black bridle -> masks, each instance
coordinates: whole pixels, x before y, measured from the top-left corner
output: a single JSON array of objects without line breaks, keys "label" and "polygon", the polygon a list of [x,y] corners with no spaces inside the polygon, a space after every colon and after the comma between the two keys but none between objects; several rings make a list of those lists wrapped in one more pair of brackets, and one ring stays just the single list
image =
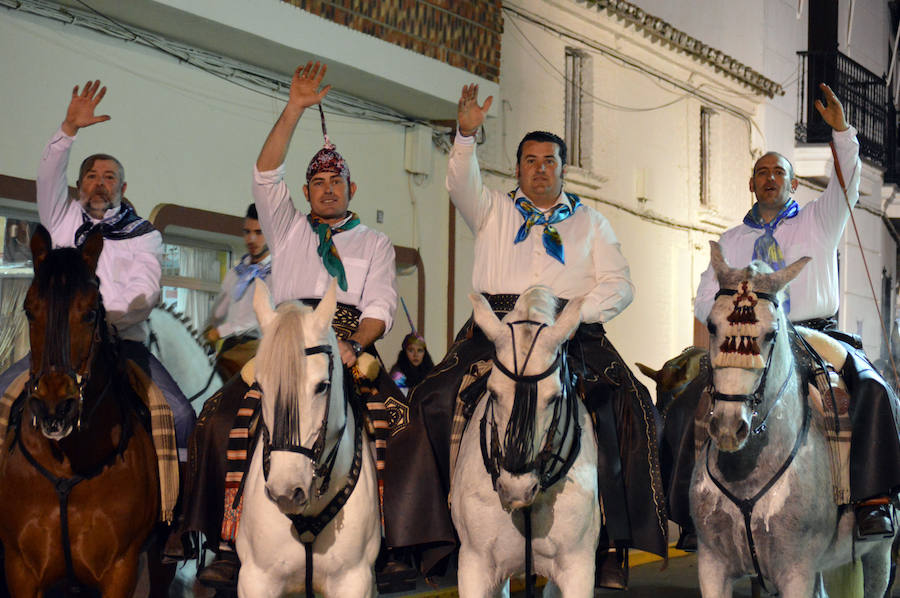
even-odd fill
[{"label": "black bridle", "polygon": [[[548,325],[530,320],[522,320],[508,323],[512,340],[513,370],[508,369],[494,353],[494,364],[503,375],[515,382],[514,405],[508,422],[503,445],[499,442],[499,434],[494,412],[495,396],[491,396],[480,423],[481,450],[486,470],[491,476],[495,491],[501,468],[513,474],[521,474],[533,471],[537,472],[541,490],[545,490],[561,479],[571,467],[579,451],[581,431],[576,415],[575,395],[568,371],[565,347],[561,347],[554,360],[546,370],[536,375],[523,375],[540,334]],[[561,381],[561,392],[550,399],[553,409],[553,413],[542,448],[532,460],[531,455],[535,430],[535,413],[537,401],[537,384],[558,370]],[[525,325],[538,326],[520,369],[517,356],[514,325]],[[568,453],[564,458],[561,454],[566,440],[571,433],[572,442]],[[563,403],[567,409],[567,415],[560,430]],[[487,427],[489,422],[490,428],[490,451],[488,451]]]},{"label": "black bridle", "polygon": [[[67,318],[63,318],[65,330],[57,330],[52,332],[60,336],[61,341],[53,341],[65,345],[49,352],[45,342],[40,369],[35,372],[33,363],[25,389],[29,404],[34,396],[42,378],[47,375],[61,373],[70,379],[78,390],[76,401],[76,423],[73,431],[81,430],[83,419],[88,425],[111,387],[112,375],[108,378],[106,384],[84,418],[85,391],[90,381],[90,374],[97,347],[102,343],[101,322],[105,322],[105,312],[99,290],[99,280],[95,278],[90,282],[97,287],[97,299],[91,311],[95,314],[90,343],[87,352],[76,369],[70,364],[70,350]],[[50,310],[66,308],[68,314],[68,306],[53,305]],[[38,419],[32,408],[33,425],[37,426]],[[55,355],[62,363],[54,363]]]},{"label": "black bridle", "polygon": [[[707,475],[722,494],[738,508],[743,517],[752,563],[760,585],[765,592],[772,594],[765,584],[751,528],[752,513],[758,501],[769,491],[788,469],[807,438],[811,419],[811,410],[808,398],[804,391],[803,414],[803,422],[790,453],[781,466],[767,483],[765,483],[751,498],[741,498],[732,493],[723,483],[714,476],[709,465],[709,456],[711,449],[711,438],[706,440],[706,467]],[[753,416],[758,415],[756,409],[762,400],[767,376],[774,352],[774,342],[766,361],[762,376],[755,391],[749,395],[732,395],[712,392],[713,400],[732,401],[745,401],[753,410]],[[754,435],[766,431],[766,423],[769,415],[781,399],[792,377],[794,361],[793,353],[791,350],[791,365],[788,369],[785,379],[771,405],[759,425],[753,431]],[[777,311],[779,303],[773,295],[754,291],[757,297],[771,302]],[[731,289],[722,289],[716,295],[716,299],[722,295],[736,295],[738,291]]]},{"label": "black bridle", "polygon": [[[304,447],[300,438],[300,414],[298,404],[288,404],[276,398],[273,432],[271,439],[265,420],[261,421],[263,441],[263,476],[268,479],[268,457],[272,451],[286,451],[300,454],[312,460],[314,471],[314,480],[318,480],[315,498],[321,498],[328,490],[338,451],[346,429],[349,410],[349,400],[346,389],[341,389],[343,397],[344,421],[333,445],[324,458],[330,408],[335,356],[331,345],[318,345],[304,349],[305,355],[326,354],[328,359],[328,386],[329,396],[322,422],[312,447]],[[306,557],[305,580],[305,596],[313,597],[313,544],[315,539],[344,506],[355,488],[362,468],[362,423],[360,415],[355,413],[354,435],[354,457],[347,476],[347,482],[317,515],[286,514],[304,547]]]}]

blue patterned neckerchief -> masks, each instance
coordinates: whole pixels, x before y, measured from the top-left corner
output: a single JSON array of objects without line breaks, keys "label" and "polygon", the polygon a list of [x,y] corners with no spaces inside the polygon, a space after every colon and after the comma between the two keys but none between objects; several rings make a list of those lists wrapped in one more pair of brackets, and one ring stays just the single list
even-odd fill
[{"label": "blue patterned neckerchief", "polygon": [[319,243],[317,252],[320,257],[327,272],[337,280],[339,288],[343,291],[347,291],[348,285],[345,271],[336,247],[333,242],[333,235],[354,228],[361,223],[358,217],[354,212],[348,212],[349,218],[342,224],[336,227],[332,227],[326,222],[311,213],[307,215],[307,219],[313,229],[317,234]]},{"label": "blue patterned neckerchief", "polygon": [[[764,230],[764,234],[757,239],[754,244],[752,259],[763,261],[771,267],[773,271],[777,271],[785,267],[785,259],[782,249],[773,235],[777,227],[782,221],[795,217],[799,211],[799,206],[793,199],[789,199],[785,206],[771,222],[767,223],[763,221],[759,214],[758,203],[754,204],[743,219],[743,223],[751,228]],[[790,302],[789,293],[786,288],[785,293],[786,298],[783,303],[785,312],[790,313]]]},{"label": "blue patterned neckerchief", "polygon": [[516,199],[517,188],[507,194],[515,202],[515,206],[524,218],[524,222],[519,229],[514,240],[514,244],[518,244],[526,239],[532,227],[541,224],[544,228],[542,239],[543,245],[548,255],[565,264],[562,240],[557,230],[553,225],[572,216],[581,204],[580,198],[576,194],[565,193],[566,201],[556,204],[548,215],[541,211],[529,200],[523,196]]},{"label": "blue patterned neckerchief", "polygon": [[239,301],[253,280],[257,278],[264,280],[268,277],[271,272],[271,259],[265,259],[257,263],[250,263],[248,253],[242,257],[241,261],[234,269],[238,277],[238,280],[232,292],[232,297],[234,301]]},{"label": "blue patterned neckerchief", "polygon": [[132,206],[127,201],[122,201],[118,213],[98,222],[94,221],[82,210],[82,223],[75,232],[74,243],[76,247],[81,247],[88,237],[95,229],[99,229],[106,240],[121,240],[140,236],[156,230],[150,222],[138,216]]}]

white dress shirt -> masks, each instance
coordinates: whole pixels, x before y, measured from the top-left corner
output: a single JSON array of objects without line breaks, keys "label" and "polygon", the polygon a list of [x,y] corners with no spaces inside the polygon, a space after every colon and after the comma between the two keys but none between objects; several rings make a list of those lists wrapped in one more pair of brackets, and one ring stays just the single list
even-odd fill
[{"label": "white dress shirt", "polygon": [[[592,208],[583,204],[568,218],[553,225],[560,234],[564,250],[565,265],[547,254],[542,242],[543,226],[534,225],[525,240],[515,245],[514,240],[525,219],[506,193],[491,190],[483,186],[475,150],[474,138],[457,134],[450,155],[446,183],[451,200],[475,235],[475,256],[472,281],[474,291],[492,294],[521,294],[529,287],[537,284],[548,286],[559,298],[570,299],[586,296],[582,311],[582,321],[588,323],[607,322],[627,307],[633,299],[634,288],[630,278],[629,268],[613,230],[606,218]],[[567,200],[562,192],[557,203]]]},{"label": "white dress shirt", "polygon": [[[239,300],[234,300],[233,291],[239,281],[239,277],[234,268],[227,272],[222,284],[221,290],[215,301],[208,326],[214,326],[222,339],[231,336],[253,334],[259,337],[259,326],[253,306],[253,298],[255,290],[255,285],[259,282],[266,284],[265,280],[256,277],[249,283]],[[270,253],[258,263],[264,265],[271,263],[272,254]],[[247,255],[242,258],[242,263],[251,264],[251,257]],[[271,278],[271,273],[266,278]]]},{"label": "white dress shirt", "polygon": [[[782,250],[787,266],[803,256],[813,258],[789,285],[790,303],[789,318],[793,321],[831,317],[837,312],[839,305],[839,287],[836,250],[850,215],[837,176],[833,173],[823,195],[801,207],[796,217],[784,220],[775,228],[774,236]],[[851,127],[847,131],[833,133],[833,139],[847,186],[847,194],[851,205],[858,203],[861,166],[855,128]],[[764,230],[752,228],[743,223],[722,234],[719,241],[726,261],[733,267],[746,267],[752,260],[755,241],[764,234]],[[719,289],[715,273],[711,266],[702,274],[695,301],[695,317],[702,322],[706,322]]]},{"label": "white dress shirt", "polygon": [[[96,272],[100,282],[100,291],[109,322],[115,325],[121,338],[145,343],[147,336],[147,318],[159,299],[160,293],[162,242],[160,233],[155,230],[150,233],[127,239],[115,240],[105,239]],[[49,141],[42,155],[36,181],[36,192],[40,221],[49,231],[55,247],[74,247],[75,233],[83,223],[81,203],[69,196],[66,175],[70,150],[75,138],[67,135],[60,128]],[[119,207],[107,211],[106,218],[117,215]],[[90,218],[95,224],[101,220]]]},{"label": "white dress shirt", "polygon": [[[276,170],[260,172],[254,164],[253,193],[262,230],[268,242],[272,255],[272,276],[268,283],[276,303],[294,299],[322,298],[332,277],[326,270],[318,253],[318,236],[307,220],[306,214],[295,208],[288,189],[283,180],[285,168],[283,163]],[[346,274],[348,290],[337,289],[337,301],[360,309],[361,318],[371,318],[384,321],[386,330],[390,330],[398,299],[396,288],[395,253],[388,236],[359,223],[355,228],[334,235],[333,240]]]}]

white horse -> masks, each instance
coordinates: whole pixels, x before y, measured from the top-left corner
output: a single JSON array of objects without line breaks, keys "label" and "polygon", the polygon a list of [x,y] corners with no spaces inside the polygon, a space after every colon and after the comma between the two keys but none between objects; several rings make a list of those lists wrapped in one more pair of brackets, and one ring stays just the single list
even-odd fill
[{"label": "white horse", "polygon": [[210,397],[224,384],[219,374],[215,372],[213,355],[187,317],[177,312],[172,306],[159,304],[152,310],[148,319],[150,330],[149,349],[165,367],[186,397],[190,400],[195,411],[199,413],[206,400]]},{"label": "white horse", "polygon": [[308,597],[314,595],[308,584],[327,597],[373,597],[375,593],[373,565],[379,551],[381,534],[375,467],[359,414],[350,406],[344,388],[344,374],[336,337],[331,325],[336,306],[336,288],[333,282],[315,311],[297,302],[284,303],[273,311],[267,285],[256,285],[253,304],[264,335],[256,357],[256,376],[261,392],[262,436],[254,451],[246,477],[242,516],[235,545],[242,564],[238,581],[238,596],[279,596],[305,590]]},{"label": "white horse", "polygon": [[[556,319],[557,300],[546,287],[532,287],[520,296],[513,311],[499,321],[482,295],[471,295],[476,323],[495,346],[494,366],[487,383],[488,392],[481,399],[463,436],[450,492],[452,517],[460,539],[458,583],[460,597],[509,596],[508,577],[527,568],[526,550],[533,553],[534,571],[552,580],[543,596],[559,595],[576,598],[593,596],[595,558],[600,522],[597,469],[597,447],[589,415],[569,383],[564,346],[579,325],[582,299],[570,301]],[[531,546],[526,546],[526,527],[531,529]]]},{"label": "white horse", "polygon": [[711,440],[698,455],[691,483],[691,512],[698,534],[698,565],[701,591],[704,598],[730,598],[734,580],[756,574],[765,589],[777,591],[784,598],[826,596],[821,572],[849,563],[855,554],[862,562],[865,597],[882,598],[888,582],[891,539],[854,543],[854,509],[838,509],[833,500],[829,451],[821,424],[812,418],[809,400],[791,351],[787,317],[779,306],[778,292],[799,273],[810,258],[803,258],[775,273],[763,263],[755,262],[745,269],[732,269],[724,260],[719,245],[713,242],[711,262],[721,287],[708,321],[713,369],[713,402],[708,424]]}]

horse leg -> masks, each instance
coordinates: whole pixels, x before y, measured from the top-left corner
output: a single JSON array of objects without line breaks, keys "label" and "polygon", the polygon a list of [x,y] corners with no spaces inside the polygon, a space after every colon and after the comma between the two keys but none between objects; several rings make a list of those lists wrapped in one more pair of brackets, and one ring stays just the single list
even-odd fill
[{"label": "horse leg", "polygon": [[733,590],[732,585],[732,580],[728,579],[725,573],[725,568],[721,562],[712,555],[712,551],[704,549],[702,542],[698,551],[698,574],[701,593],[703,598],[731,598]]},{"label": "horse leg", "polygon": [[5,557],[6,588],[0,587],[0,595],[4,595],[1,590],[8,588],[9,593],[4,596],[14,596],[17,598],[39,598],[41,594],[37,579],[33,575],[22,559],[13,554],[5,553]]},{"label": "horse leg", "polygon": [[139,554],[140,546],[133,546],[123,555],[99,581],[99,588],[103,598],[131,598],[134,592],[137,580]]},{"label": "horse leg", "polygon": [[375,587],[375,581],[372,568],[364,561],[360,566],[346,570],[345,574],[326,579],[323,594],[326,598],[336,598],[344,596],[358,596],[362,598],[375,598],[376,594]]},{"label": "horse leg", "polygon": [[865,597],[880,597],[884,596],[889,583],[891,564],[891,545],[886,541],[881,545],[874,547],[861,556],[863,571],[864,593]]},{"label": "horse leg", "polygon": [[[491,569],[489,563],[493,560],[463,545],[459,553],[457,575],[458,591],[460,598],[490,598],[495,595],[504,596],[497,580],[496,572]],[[508,598],[508,579],[504,582],[506,589],[506,595]],[[499,588],[500,594],[495,593]]]},{"label": "horse leg", "polygon": [[280,583],[281,579],[276,579],[275,575],[270,575],[250,560],[241,563],[241,567],[238,575],[237,592],[238,598],[276,598],[283,594],[283,589]]},{"label": "horse leg", "polygon": [[[556,578],[552,579],[552,587],[557,587],[559,594],[549,593],[545,587],[544,597],[559,596],[567,598],[592,598],[594,594],[594,587],[595,551],[589,551],[582,554],[569,554],[559,562],[557,569],[560,573]],[[551,587],[549,582],[547,587]]]}]

